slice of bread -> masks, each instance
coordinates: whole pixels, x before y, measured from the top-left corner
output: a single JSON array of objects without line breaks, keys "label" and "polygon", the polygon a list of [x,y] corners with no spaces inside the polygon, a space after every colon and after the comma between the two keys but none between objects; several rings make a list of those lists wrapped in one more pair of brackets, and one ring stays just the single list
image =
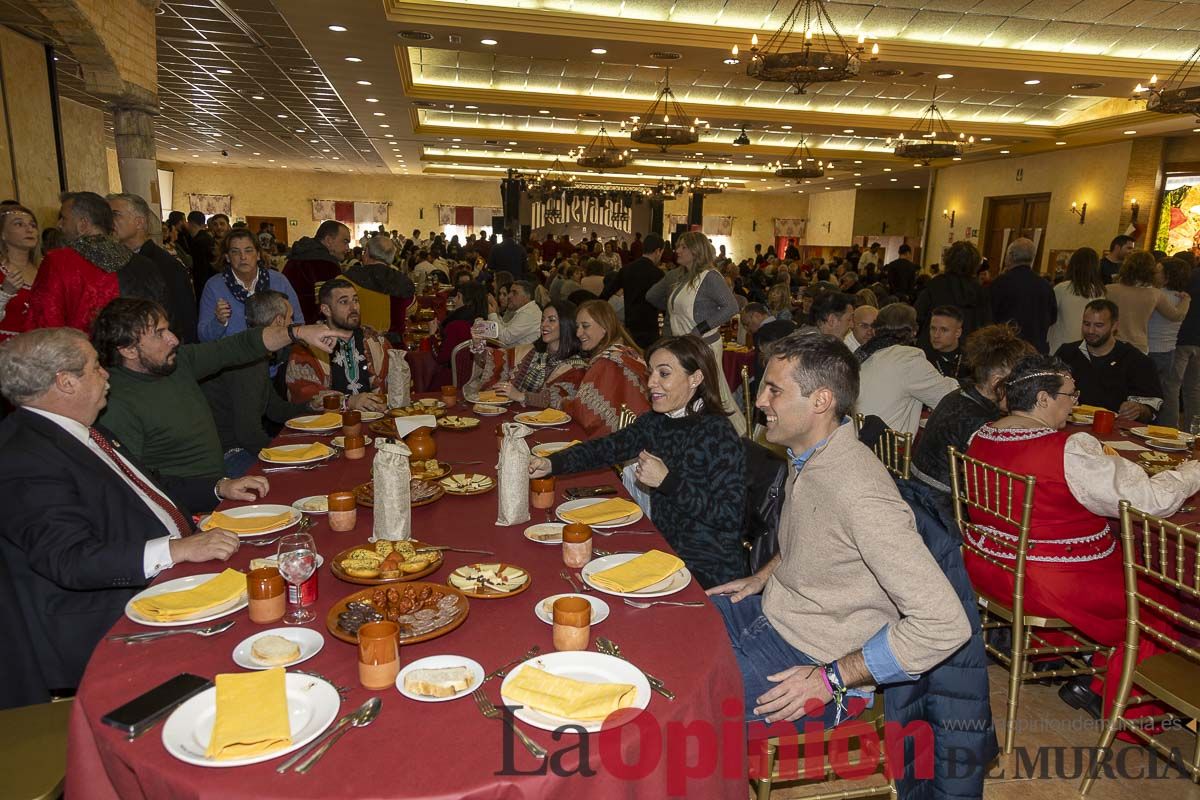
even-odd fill
[{"label": "slice of bread", "polygon": [[405,690],[413,694],[440,698],[452,696],[469,688],[472,682],[471,670],[464,666],[442,668],[413,670],[405,675],[404,684]]},{"label": "slice of bread", "polygon": [[254,642],[251,649],[251,656],[256,662],[273,666],[288,663],[301,657],[301,648],[295,642],[277,635],[262,636]]}]

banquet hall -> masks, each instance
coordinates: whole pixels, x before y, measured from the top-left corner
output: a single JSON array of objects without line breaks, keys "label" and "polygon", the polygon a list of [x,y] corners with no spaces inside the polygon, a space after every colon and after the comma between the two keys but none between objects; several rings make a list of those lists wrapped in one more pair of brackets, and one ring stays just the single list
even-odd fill
[{"label": "banquet hall", "polygon": [[1200,800],[1200,269],[1200,0],[341,0],[0,0],[0,480],[11,486],[0,528],[0,631],[13,649],[0,666],[0,798],[330,797],[1063,798]]}]

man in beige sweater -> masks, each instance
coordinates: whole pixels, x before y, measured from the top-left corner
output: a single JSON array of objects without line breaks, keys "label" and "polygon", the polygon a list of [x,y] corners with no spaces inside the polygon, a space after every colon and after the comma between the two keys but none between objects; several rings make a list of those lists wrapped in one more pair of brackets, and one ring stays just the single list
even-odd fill
[{"label": "man in beige sweater", "polygon": [[847,417],[859,394],[859,364],[843,342],[831,336],[798,332],[773,344],[756,404],[767,417],[767,440],[787,447],[793,463],[779,525],[779,554],[757,574],[708,589],[723,617],[742,672],[746,720],[797,721],[811,714],[813,700],[821,704],[826,725],[842,722],[846,694],[867,694],[872,686],[911,680],[953,654],[971,635],[960,601],[917,532],[914,517],[879,460],[857,438]]}]

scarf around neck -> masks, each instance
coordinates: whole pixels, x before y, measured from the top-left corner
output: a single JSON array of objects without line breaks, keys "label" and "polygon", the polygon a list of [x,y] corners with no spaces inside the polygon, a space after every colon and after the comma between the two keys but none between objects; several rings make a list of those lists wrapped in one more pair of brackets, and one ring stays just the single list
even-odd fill
[{"label": "scarf around neck", "polygon": [[[223,273],[224,281],[233,297],[244,304],[251,295],[244,287],[231,266],[227,266]],[[260,262],[253,293],[258,293],[269,289],[269,272]]]},{"label": "scarf around neck", "polygon": [[854,353],[860,364],[865,363],[868,358],[875,353],[892,346],[899,345],[912,345],[912,335],[907,331],[889,331],[884,333],[878,333]]},{"label": "scarf around neck", "polygon": [[134,254],[118,241],[109,236],[100,234],[79,237],[67,245],[88,261],[104,271],[110,273],[114,273],[126,266]]}]

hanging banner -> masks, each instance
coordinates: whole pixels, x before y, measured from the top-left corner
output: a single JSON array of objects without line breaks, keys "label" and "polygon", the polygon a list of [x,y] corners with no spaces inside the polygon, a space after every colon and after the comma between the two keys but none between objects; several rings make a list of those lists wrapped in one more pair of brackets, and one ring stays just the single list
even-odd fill
[{"label": "hanging banner", "polygon": [[[731,236],[733,216],[719,215],[704,215],[702,221],[701,229],[707,236]],[[669,225],[668,230],[673,230],[679,225],[688,223],[686,215],[669,215],[668,220]]]},{"label": "hanging banner", "polygon": [[[606,227],[626,233],[632,233],[632,211],[620,202],[604,198],[588,196],[578,196],[571,201],[551,199],[544,201],[533,201],[531,208],[531,228],[537,230],[549,224],[560,225],[576,224],[581,225]],[[550,218],[546,213],[551,211]]]},{"label": "hanging banner", "polygon": [[231,217],[231,195],[221,195],[195,194],[187,194],[190,210],[203,212],[206,217],[219,213]]},{"label": "hanging banner", "polygon": [[802,218],[776,218],[774,222],[774,234],[776,238],[792,238],[805,236],[807,220]]}]

